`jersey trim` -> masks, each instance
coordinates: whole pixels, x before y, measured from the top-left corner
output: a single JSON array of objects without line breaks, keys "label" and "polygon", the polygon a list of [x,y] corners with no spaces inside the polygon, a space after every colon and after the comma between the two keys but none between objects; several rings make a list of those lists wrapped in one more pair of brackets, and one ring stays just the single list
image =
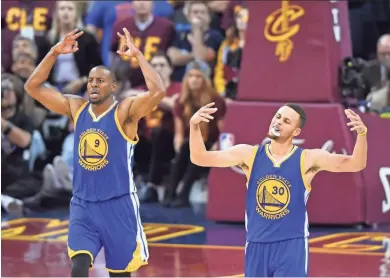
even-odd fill
[{"label": "jersey trim", "polygon": [[311,190],[311,184],[306,181],[305,176],[305,171],[304,167],[305,163],[306,150],[302,150],[300,160],[300,167],[302,180],[307,191],[310,192]]},{"label": "jersey trim", "polygon": [[119,105],[118,105],[115,111],[115,115],[114,116],[116,125],[123,138],[130,143],[135,145],[136,144],[138,143],[139,139],[138,134],[135,135],[135,140],[130,139],[125,133],[120,123],[118,113],[118,109]]},{"label": "jersey trim", "polygon": [[98,122],[101,119],[106,115],[114,108],[118,101],[114,101],[114,102],[107,110],[97,117],[96,116],[92,110],[91,104],[90,107],[89,105],[88,111],[92,118],[94,122]]},{"label": "jersey trim", "polygon": [[76,128],[76,125],[78,118],[81,113],[85,108],[88,104],[89,102],[87,101],[83,103],[79,108],[76,113],[74,117],[74,125]]},{"label": "jersey trim", "polygon": [[270,149],[269,151],[270,144],[266,144],[265,147],[266,154],[269,159],[270,159],[273,164],[273,166],[279,168],[283,162],[284,162],[290,158],[295,152],[298,148],[297,146],[294,146],[290,153],[287,155],[282,159],[278,162],[277,162],[271,154]]},{"label": "jersey trim", "polygon": [[248,188],[251,175],[253,166],[256,156],[257,152],[258,152],[259,146],[254,146],[254,150],[253,148],[251,159],[250,162],[248,166],[249,170],[248,168],[248,173],[246,175],[247,179],[247,183],[246,184],[247,188]]}]

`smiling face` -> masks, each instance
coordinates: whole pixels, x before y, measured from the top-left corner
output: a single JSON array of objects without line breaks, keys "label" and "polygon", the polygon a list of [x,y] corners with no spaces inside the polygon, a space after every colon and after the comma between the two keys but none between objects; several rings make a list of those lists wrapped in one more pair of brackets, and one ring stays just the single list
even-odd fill
[{"label": "smiling face", "polygon": [[112,97],[113,92],[115,92],[116,85],[114,80],[112,78],[109,70],[101,67],[94,67],[90,72],[88,78],[88,83],[87,88],[89,100],[92,104],[101,104],[110,97]]},{"label": "smiling face", "polygon": [[273,140],[278,141],[284,142],[290,140],[299,135],[301,131],[300,124],[300,115],[293,109],[287,106],[282,106],[277,112],[273,118],[269,127],[269,131],[268,132],[267,137]]}]

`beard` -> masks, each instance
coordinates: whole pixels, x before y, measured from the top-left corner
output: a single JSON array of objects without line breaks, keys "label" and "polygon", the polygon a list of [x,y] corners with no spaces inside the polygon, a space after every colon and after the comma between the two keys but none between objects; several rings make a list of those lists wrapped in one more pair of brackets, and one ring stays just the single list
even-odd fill
[{"label": "beard", "polygon": [[268,138],[272,140],[276,140],[279,139],[279,136],[276,135],[270,132],[268,132],[266,136]]}]

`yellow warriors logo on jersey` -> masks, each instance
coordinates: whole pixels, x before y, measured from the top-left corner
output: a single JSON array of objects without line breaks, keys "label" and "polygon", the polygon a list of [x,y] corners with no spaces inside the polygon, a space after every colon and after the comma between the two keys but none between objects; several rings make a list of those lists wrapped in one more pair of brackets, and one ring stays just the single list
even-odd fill
[{"label": "yellow warriors logo on jersey", "polygon": [[256,211],[264,218],[273,220],[282,218],[289,213],[288,206],[290,202],[291,195],[290,192],[291,184],[284,178],[280,176],[276,175],[268,175],[263,178],[258,180],[257,184],[258,184],[256,195],[257,202],[257,206]]},{"label": "yellow warriors logo on jersey", "polygon": [[88,129],[81,133],[79,140],[78,150],[79,158],[79,163],[85,170],[92,171],[96,171],[100,170],[106,166],[110,162],[106,159],[108,152],[108,137],[102,130],[91,128],[93,129]]},{"label": "yellow warriors logo on jersey", "polygon": [[293,49],[294,45],[292,38],[294,36],[298,33],[300,29],[300,25],[295,23],[295,22],[304,15],[305,11],[301,6],[297,5],[291,5],[288,0],[281,0],[281,7],[270,14],[266,19],[266,24],[264,30],[264,36],[269,42],[276,43],[275,55],[279,57],[279,62],[285,62],[289,59]]}]

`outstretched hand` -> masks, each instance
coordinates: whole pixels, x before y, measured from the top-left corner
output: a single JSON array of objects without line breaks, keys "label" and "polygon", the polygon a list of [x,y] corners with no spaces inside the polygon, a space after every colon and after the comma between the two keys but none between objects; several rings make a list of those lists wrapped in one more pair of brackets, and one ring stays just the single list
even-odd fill
[{"label": "outstretched hand", "polygon": [[345,109],[345,113],[350,122],[346,124],[349,126],[351,131],[355,131],[359,134],[364,134],[367,130],[367,128],[362,121],[360,117],[360,116],[350,109]]},{"label": "outstretched hand", "polygon": [[214,119],[214,117],[210,115],[213,114],[217,111],[217,107],[213,107],[215,103],[214,102],[206,105],[201,108],[192,116],[190,120],[190,124],[196,125],[203,121],[204,122],[208,123],[209,121]]},{"label": "outstretched hand", "polygon": [[79,50],[78,45],[77,39],[83,34],[83,31],[78,32],[78,29],[76,29],[66,35],[63,40],[59,42],[54,46],[53,45],[53,50],[58,54],[66,54],[73,53]]},{"label": "outstretched hand", "polygon": [[132,41],[131,36],[129,32],[126,28],[123,28],[124,35],[118,32],[117,33],[118,36],[125,42],[120,48],[117,52],[118,54],[122,56],[133,57],[142,52],[136,47]]}]

